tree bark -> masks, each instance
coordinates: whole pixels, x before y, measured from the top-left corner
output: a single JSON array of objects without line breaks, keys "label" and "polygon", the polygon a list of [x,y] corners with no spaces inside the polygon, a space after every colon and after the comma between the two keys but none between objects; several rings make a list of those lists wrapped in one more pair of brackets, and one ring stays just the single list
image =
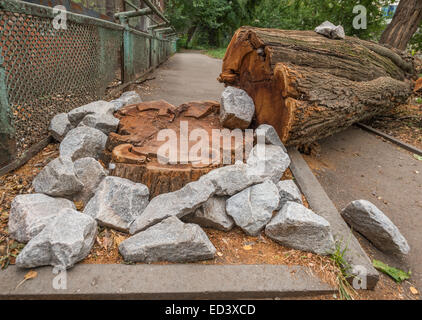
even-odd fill
[{"label": "tree bark", "polygon": [[244,27],[236,32],[228,48],[223,64],[223,71],[219,79],[226,84],[242,88],[251,96],[255,103],[257,124],[269,124],[275,127],[283,142],[288,146],[306,144],[325,137],[342,130],[358,122],[388,110],[401,103],[405,102],[411,93],[411,82],[407,80],[415,75],[413,60],[377,44],[349,37],[345,40],[332,40],[310,31],[290,31]]},{"label": "tree bark", "polygon": [[409,42],[419,27],[422,20],[422,0],[401,0],[391,23],[387,27],[381,36],[380,43],[389,45],[400,50],[405,50]]},{"label": "tree bark", "polygon": [[197,29],[197,28],[196,24],[195,26],[190,27],[187,34],[187,39],[185,47],[187,50],[189,47],[189,45]]}]

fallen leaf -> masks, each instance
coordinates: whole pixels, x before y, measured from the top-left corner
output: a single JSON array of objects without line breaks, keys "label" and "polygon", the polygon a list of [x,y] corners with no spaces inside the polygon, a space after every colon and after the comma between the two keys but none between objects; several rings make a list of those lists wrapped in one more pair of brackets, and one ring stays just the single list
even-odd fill
[{"label": "fallen leaf", "polygon": [[217,254],[220,258],[221,257],[224,255],[220,252],[217,252]]},{"label": "fallen leaf", "polygon": [[418,295],[419,293],[419,291],[414,287],[410,287],[410,290],[413,295]]},{"label": "fallen leaf", "polygon": [[251,251],[253,249],[251,245],[247,245],[242,248],[246,251]]},{"label": "fallen leaf", "polygon": [[388,266],[388,265],[382,262],[377,260],[373,260],[373,266],[378,270],[388,275],[392,278],[398,283],[400,283],[404,281],[409,279],[411,275],[410,271],[408,273],[396,268]]},{"label": "fallen leaf", "polygon": [[84,208],[84,202],[82,201],[78,201],[80,202],[74,202],[75,206],[78,211],[82,211]]},{"label": "fallen leaf", "polygon": [[117,234],[114,238],[114,241],[117,247],[119,247],[121,243],[125,240],[125,237],[118,235]]},{"label": "fallen leaf", "polygon": [[24,280],[21,281],[17,286],[15,290],[19,288],[23,283],[29,280],[34,279],[37,277],[38,273],[35,271],[31,271],[29,272],[25,275]]},{"label": "fallen leaf", "polygon": [[420,161],[422,161],[422,156],[415,154],[414,153],[414,158]]},{"label": "fallen leaf", "polygon": [[108,235],[106,235],[103,240],[103,245],[104,249],[108,250],[111,247],[112,243],[111,237],[110,239]]}]

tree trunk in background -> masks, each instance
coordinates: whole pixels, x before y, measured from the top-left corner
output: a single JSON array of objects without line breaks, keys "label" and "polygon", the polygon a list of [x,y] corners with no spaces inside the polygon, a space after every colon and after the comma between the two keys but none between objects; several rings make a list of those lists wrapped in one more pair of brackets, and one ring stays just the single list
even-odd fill
[{"label": "tree trunk in background", "polygon": [[342,130],[358,122],[389,110],[399,104],[406,102],[411,93],[411,82],[407,80],[415,75],[413,59],[399,54],[376,43],[365,41],[350,36],[343,40],[331,40],[312,31],[291,31],[243,27],[236,32],[228,48],[223,64],[223,71],[219,80],[227,85],[235,86],[244,89],[254,100],[256,108],[256,119],[258,124],[269,124],[275,127],[283,142],[288,146],[306,144],[325,137]]},{"label": "tree trunk in background", "polygon": [[189,47],[189,45],[197,29],[197,26],[195,26],[191,27],[188,31],[187,36],[186,49],[190,48]]},{"label": "tree trunk in background", "polygon": [[383,33],[381,37],[380,43],[389,45],[400,50],[405,50],[410,40],[417,30],[422,20],[422,0],[401,0],[392,21]]}]

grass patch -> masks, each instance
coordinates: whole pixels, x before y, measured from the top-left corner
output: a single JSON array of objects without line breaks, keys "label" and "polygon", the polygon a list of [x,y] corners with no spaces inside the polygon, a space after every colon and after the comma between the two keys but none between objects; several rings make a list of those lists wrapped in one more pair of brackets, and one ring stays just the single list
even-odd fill
[{"label": "grass patch", "polygon": [[350,272],[351,267],[345,259],[344,257],[347,250],[347,246],[344,246],[344,249],[342,248],[343,246],[340,242],[337,242],[335,251],[331,255],[331,259],[339,270],[337,277],[340,299],[343,300],[354,300],[354,295],[358,295],[354,289],[349,282],[347,278],[353,277]]},{"label": "grass patch", "polygon": [[213,58],[219,59],[223,59],[226,53],[227,49],[228,48],[215,48],[211,49],[206,49],[204,53],[209,56]]}]

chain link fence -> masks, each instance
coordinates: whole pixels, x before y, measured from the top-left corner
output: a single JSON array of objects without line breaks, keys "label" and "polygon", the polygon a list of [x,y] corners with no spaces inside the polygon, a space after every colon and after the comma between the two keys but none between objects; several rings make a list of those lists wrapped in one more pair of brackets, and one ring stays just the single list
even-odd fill
[{"label": "chain link fence", "polygon": [[173,51],[171,42],[153,37],[138,31],[126,29],[119,25],[90,17],[67,13],[67,28],[58,30],[53,27],[54,14],[52,8],[15,1],[0,1],[0,168],[24,157],[26,151],[48,137],[48,127],[51,120],[56,114],[69,111],[82,105],[104,98],[107,88],[123,65],[125,81],[131,81],[165,61]]}]

